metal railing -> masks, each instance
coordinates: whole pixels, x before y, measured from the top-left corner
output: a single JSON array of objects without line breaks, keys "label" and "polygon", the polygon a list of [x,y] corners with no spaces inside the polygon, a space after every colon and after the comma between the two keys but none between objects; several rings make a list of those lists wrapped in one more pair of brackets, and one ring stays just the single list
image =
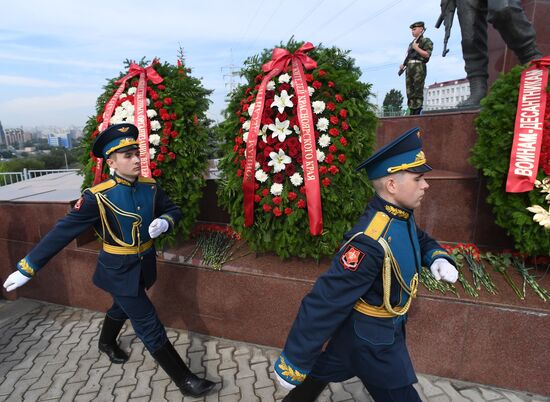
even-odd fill
[{"label": "metal railing", "polygon": [[22,172],[0,172],[0,186],[8,185],[46,175],[56,173],[79,172],[79,169],[43,169],[45,170],[28,169],[24,168]]}]

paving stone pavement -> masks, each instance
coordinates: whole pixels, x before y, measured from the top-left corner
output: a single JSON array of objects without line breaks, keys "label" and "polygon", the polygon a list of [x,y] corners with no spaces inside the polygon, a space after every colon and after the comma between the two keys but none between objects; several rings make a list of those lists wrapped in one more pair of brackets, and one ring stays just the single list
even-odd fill
[{"label": "paving stone pavement", "polygon": [[[193,371],[216,382],[216,392],[203,398],[183,397],[177,388],[144,349],[143,344],[136,338],[130,325],[126,324],[120,338],[122,348],[130,352],[129,361],[123,365],[112,365],[106,356],[98,351],[97,345],[103,313],[24,299],[13,302],[0,300],[0,401],[92,401],[96,402],[109,401],[190,401],[221,402],[242,401],[249,402],[280,401],[286,393],[275,381],[273,365],[279,353],[279,349],[201,335],[187,331],[168,329],[168,336]],[[489,401],[496,402],[511,401],[550,402],[550,397],[539,396],[450,379],[419,374],[419,382],[416,387],[423,401],[434,402]],[[321,402],[372,401],[359,380],[355,378],[342,383],[332,383],[317,400]]]}]

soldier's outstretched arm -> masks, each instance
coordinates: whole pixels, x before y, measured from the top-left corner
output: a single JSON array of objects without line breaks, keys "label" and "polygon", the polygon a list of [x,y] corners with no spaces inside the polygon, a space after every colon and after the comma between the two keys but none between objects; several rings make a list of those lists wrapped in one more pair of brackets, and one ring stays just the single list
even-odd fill
[{"label": "soldier's outstretched arm", "polygon": [[169,224],[169,228],[166,230],[172,230],[181,218],[182,217],[182,213],[179,207],[175,205],[166,193],[158,186],[156,195],[154,216],[160,219],[165,219]]},{"label": "soldier's outstretched arm", "polygon": [[69,243],[75,238],[98,221],[99,217],[96,198],[90,191],[85,191],[82,196],[68,214],[64,217],[57,221],[53,228],[49,231],[31,251],[30,253],[17,263],[17,271],[11,274],[4,284],[6,290],[11,291],[24,284],[29,280],[54,256]]}]

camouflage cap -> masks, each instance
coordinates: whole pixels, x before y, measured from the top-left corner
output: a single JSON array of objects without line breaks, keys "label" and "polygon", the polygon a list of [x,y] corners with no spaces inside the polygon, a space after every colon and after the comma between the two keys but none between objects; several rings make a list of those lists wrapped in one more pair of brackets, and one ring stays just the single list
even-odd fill
[{"label": "camouflage cap", "polygon": [[410,25],[410,29],[412,29],[416,27],[419,27],[424,28],[425,26],[424,22],[422,21],[417,21],[419,22],[415,22]]}]

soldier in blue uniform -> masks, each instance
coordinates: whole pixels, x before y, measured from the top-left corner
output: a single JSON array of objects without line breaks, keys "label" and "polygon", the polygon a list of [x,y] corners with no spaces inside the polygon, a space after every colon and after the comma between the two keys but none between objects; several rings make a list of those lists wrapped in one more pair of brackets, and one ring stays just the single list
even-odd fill
[{"label": "soldier in blue uniform", "polygon": [[107,311],[99,340],[99,349],[108,355],[111,362],[121,364],[128,360],[128,356],[117,344],[117,337],[126,319],[130,319],[136,334],[160,365],[169,375],[185,395],[199,396],[207,393],[216,384],[193,375],[167,337],[165,329],[146,293],[156,280],[156,256],[153,239],[172,229],[181,217],[181,212],[152,178],[140,177],[140,162],[137,137],[139,132],[133,124],[124,123],[111,126],[102,132],[93,143],[92,152],[96,157],[105,158],[107,164],[115,172],[112,178],[84,191],[81,197],[67,216],[59,220],[51,231],[17,265],[17,270],[8,277],[4,284],[6,290],[11,291],[27,282],[55,255],[71,241],[92,225],[103,242],[93,280],[95,285],[111,294],[113,301],[112,307]]},{"label": "soldier in blue uniform", "polygon": [[422,151],[419,128],[415,128],[405,133],[384,147],[358,166],[357,170],[365,168],[376,192],[357,224],[344,236],[344,243],[334,257],[329,270],[318,278],[312,290],[303,300],[297,317],[290,331],[283,351],[275,364],[275,372],[280,383],[291,391],[283,401],[314,401],[329,382],[342,382],[354,376],[359,377],[375,401],[421,401],[413,385],[417,380],[405,342],[405,322],[412,300],[416,296],[420,266],[428,266],[436,279],[454,283],[458,276],[453,260],[437,242],[415,225],[413,211],[420,203],[428,186],[422,174],[431,170]]}]

